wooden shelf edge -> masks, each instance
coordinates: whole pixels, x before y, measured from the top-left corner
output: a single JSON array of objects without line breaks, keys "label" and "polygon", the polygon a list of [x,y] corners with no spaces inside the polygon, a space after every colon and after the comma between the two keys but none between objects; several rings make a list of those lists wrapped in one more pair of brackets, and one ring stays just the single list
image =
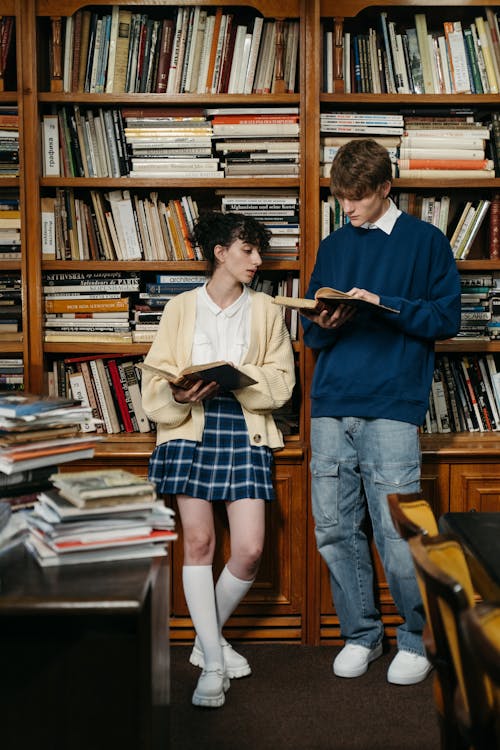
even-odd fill
[{"label": "wooden shelf edge", "polygon": [[[95,459],[110,459],[119,458],[125,461],[136,459],[148,459],[155,445],[155,433],[121,433],[113,435],[105,435],[104,440],[97,442],[95,450]],[[286,439],[284,448],[274,453],[274,458],[277,463],[302,461],[305,453],[304,443],[298,439],[292,437]]]}]

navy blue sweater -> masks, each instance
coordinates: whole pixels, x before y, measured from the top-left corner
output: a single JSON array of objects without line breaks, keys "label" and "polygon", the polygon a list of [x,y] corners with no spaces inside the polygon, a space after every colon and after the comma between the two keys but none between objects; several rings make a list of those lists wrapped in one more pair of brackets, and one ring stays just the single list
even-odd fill
[{"label": "navy blue sweater", "polygon": [[347,292],[354,287],[363,288],[380,296],[381,303],[399,310],[399,314],[358,311],[352,319],[335,331],[326,330],[302,317],[305,343],[318,353],[311,390],[312,416],[379,418],[391,419],[421,425],[425,419],[434,365],[434,341],[455,336],[460,326],[460,280],[448,240],[440,229],[404,213],[399,216],[390,236],[379,229],[362,229],[348,224],[327,237],[320,245],[315,266],[306,296],[312,298],[319,287],[328,286]]}]

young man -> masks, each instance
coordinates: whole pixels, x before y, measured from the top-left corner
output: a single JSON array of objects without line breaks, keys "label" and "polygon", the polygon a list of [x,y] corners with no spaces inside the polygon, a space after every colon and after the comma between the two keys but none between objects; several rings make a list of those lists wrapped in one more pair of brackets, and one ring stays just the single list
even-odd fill
[{"label": "young man", "polygon": [[389,668],[387,679],[394,684],[412,684],[422,681],[431,669],[422,645],[423,608],[407,543],[399,537],[390,518],[387,493],[420,491],[421,462],[418,429],[425,419],[433,370],[435,341],[456,335],[460,324],[460,281],[448,240],[438,228],[399,211],[389,196],[393,174],[387,150],[371,139],[358,139],[340,147],[331,167],[331,192],[339,201],[350,222],[321,242],[307,294],[312,299],[318,287],[329,286],[365,300],[394,308],[397,312],[382,311],[368,312],[340,305],[334,312],[308,313],[303,320],[305,343],[318,353],[311,391],[312,413],[311,445],[312,500],[317,546],[329,569],[333,598],[346,644],[334,661],[333,670],[338,677],[356,677],[365,673],[370,662],[382,655],[383,626],[374,601],[372,564],[365,526],[367,511],[391,593],[404,620],[397,630],[398,651]]}]

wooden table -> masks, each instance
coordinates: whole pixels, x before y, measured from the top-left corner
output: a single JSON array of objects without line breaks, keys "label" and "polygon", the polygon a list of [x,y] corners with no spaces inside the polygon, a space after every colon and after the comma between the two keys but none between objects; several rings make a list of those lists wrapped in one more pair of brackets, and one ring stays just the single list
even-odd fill
[{"label": "wooden table", "polygon": [[169,699],[169,653],[168,630],[169,568],[168,557],[48,568],[42,569],[21,546],[0,557],[0,725],[1,747],[8,750],[167,750],[169,743],[168,709]]},{"label": "wooden table", "polygon": [[439,530],[445,533],[452,533],[461,541],[466,553],[474,584],[479,593],[485,598],[500,602],[500,512],[470,512],[451,512],[443,514],[439,520]]}]

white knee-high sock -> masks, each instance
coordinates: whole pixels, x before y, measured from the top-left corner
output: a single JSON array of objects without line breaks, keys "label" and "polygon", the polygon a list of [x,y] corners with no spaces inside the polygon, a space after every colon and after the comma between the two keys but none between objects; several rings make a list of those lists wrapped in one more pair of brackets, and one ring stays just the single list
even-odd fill
[{"label": "white knee-high sock", "polygon": [[215,593],[218,623],[221,632],[225,623],[243,598],[252,586],[254,579],[250,580],[243,580],[235,577],[229,570],[226,565],[220,575],[215,588]]},{"label": "white knee-high sock", "polygon": [[212,664],[222,665],[222,654],[216,608],[212,565],[184,565],[183,570],[183,584],[185,597],[194,626],[203,650],[205,666]]}]

